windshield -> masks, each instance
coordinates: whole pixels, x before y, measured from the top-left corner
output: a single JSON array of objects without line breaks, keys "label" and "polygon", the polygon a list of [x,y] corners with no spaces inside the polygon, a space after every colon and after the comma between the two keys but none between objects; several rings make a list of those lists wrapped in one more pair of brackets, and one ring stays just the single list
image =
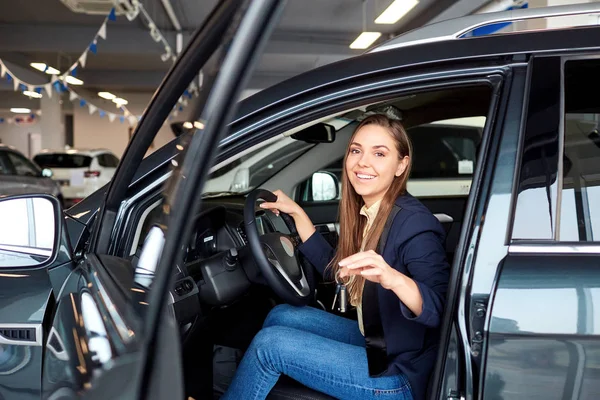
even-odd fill
[{"label": "windshield", "polygon": [[92,159],[91,157],[77,154],[66,154],[56,153],[54,154],[40,154],[34,157],[34,161],[42,168],[86,168],[90,166]]},{"label": "windshield", "polygon": [[[315,144],[291,138],[292,132],[287,132],[268,141],[262,143],[241,154],[231,158],[224,163],[213,168],[204,187],[203,193],[206,195],[217,194],[225,192],[234,193],[244,193],[260,186],[315,145]],[[351,120],[340,118],[331,118],[324,122],[334,127],[336,131],[347,125]]]}]

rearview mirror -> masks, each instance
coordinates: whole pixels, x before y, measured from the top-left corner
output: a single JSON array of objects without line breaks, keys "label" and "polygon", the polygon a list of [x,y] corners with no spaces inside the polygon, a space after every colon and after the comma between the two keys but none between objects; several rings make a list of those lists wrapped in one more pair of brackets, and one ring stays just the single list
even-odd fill
[{"label": "rearview mirror", "polygon": [[309,143],[331,143],[335,141],[335,127],[331,125],[323,123],[317,123],[291,135],[292,139],[300,140]]},{"label": "rearview mirror", "polygon": [[0,220],[2,224],[0,228],[0,267],[17,267],[42,265],[54,257],[57,247],[57,218],[59,207],[57,199],[47,195],[26,195],[9,197],[0,199]]}]

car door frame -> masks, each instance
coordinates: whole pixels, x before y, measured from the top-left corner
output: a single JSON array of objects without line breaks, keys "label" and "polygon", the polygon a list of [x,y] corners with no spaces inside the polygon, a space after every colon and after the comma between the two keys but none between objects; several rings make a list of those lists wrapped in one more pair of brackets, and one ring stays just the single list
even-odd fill
[{"label": "car door frame", "polygon": [[[500,139],[510,129],[518,132],[514,125],[502,123],[502,115],[508,112],[518,115],[521,111],[525,80],[524,70],[515,82],[512,69],[526,67],[522,57],[518,56],[491,68],[486,74],[475,72],[467,67],[440,72],[431,80],[410,80],[416,76],[402,76],[402,72],[392,71],[380,78],[380,87],[377,92],[371,87],[366,90],[357,90],[349,94],[345,88],[334,94],[335,90],[324,90],[325,94],[316,93],[298,98],[288,103],[278,104],[277,111],[277,120],[274,121],[272,109],[263,110],[252,118],[251,129],[239,127],[229,140],[230,147],[222,155],[233,154],[242,150],[236,141],[251,133],[256,141],[265,140],[301,124],[332,114],[357,103],[372,102],[400,96],[405,93],[431,87],[439,87],[445,85],[460,86],[456,81],[448,82],[453,79],[462,78],[466,81],[472,82],[483,75],[488,76],[500,72],[506,75],[490,106],[490,112],[484,133],[485,140],[478,155],[479,165],[474,174],[471,191],[477,194],[479,186],[483,188],[480,194],[469,197],[459,244],[449,287],[453,288],[447,297],[454,300],[447,303],[442,331],[442,339],[438,359],[432,380],[432,393],[438,393],[440,398],[446,398],[447,392],[442,391],[442,385],[457,393],[466,386],[474,387],[473,372],[472,368],[462,375],[457,371],[455,383],[444,381],[449,367],[446,363],[451,335],[454,329],[456,340],[455,345],[469,349],[463,346],[469,343],[466,326],[458,328],[466,324],[458,321],[465,316],[456,314],[457,304],[465,301],[466,287],[461,286],[464,274],[468,274],[473,254],[465,254],[468,249],[478,238],[480,228],[476,218],[483,216],[485,210],[480,204],[486,198],[493,172],[491,166],[495,164],[500,148],[504,149],[509,144],[504,143],[504,147],[500,147]],[[457,358],[467,357],[465,350]],[[390,81],[402,84],[396,86],[390,85]],[[454,362],[466,364],[454,357]],[[304,109],[298,110],[298,104],[302,104]],[[416,77],[423,77],[422,70]],[[359,83],[355,82],[355,87],[360,87]],[[471,77],[467,71],[473,72]],[[495,135],[493,140],[488,138]],[[459,382],[468,381],[464,384]]]},{"label": "car door frame", "polygon": [[[137,165],[146,151],[145,144],[149,145],[173,106],[208,57],[221,45],[225,31],[230,32],[224,37],[239,36],[237,25],[251,26],[254,34],[238,40],[245,40],[246,48],[238,46],[228,53],[229,68],[236,67],[243,77],[248,68],[248,60],[237,58],[241,54],[252,54],[257,47],[253,40],[263,41],[265,18],[273,16],[261,14],[260,10],[273,8],[275,1],[253,2],[242,7],[241,0],[228,0],[218,4],[208,18],[208,22],[197,33],[162,83],[142,119],[138,131],[127,150],[120,168],[121,176],[112,181],[94,228],[94,235],[84,254],[82,261],[68,277],[60,289],[51,331],[55,333],[73,326],[73,335],[65,335],[59,342],[65,351],[56,353],[65,355],[64,360],[78,359],[79,363],[72,387],[58,388],[45,396],[57,395],[66,391],[84,393],[87,399],[104,398],[109,392],[112,398],[163,398],[168,394],[176,396],[183,395],[183,384],[178,385],[177,380],[182,379],[179,343],[179,330],[166,306],[166,291],[157,295],[156,303],[148,305],[147,315],[155,314],[151,322],[141,320],[134,304],[139,295],[128,293],[133,283],[133,271],[125,260],[105,254],[114,232],[112,223],[136,171],[128,166]],[[95,361],[85,357],[91,347],[80,345],[78,337],[85,342],[87,333],[80,298],[85,292],[98,308],[96,314],[101,314],[108,327],[105,336],[111,343],[112,354],[117,356],[110,365],[105,364],[96,384],[92,386],[88,372]],[[208,114],[223,121],[233,108],[229,104],[234,96],[223,99],[227,106]],[[230,89],[227,94],[235,94],[244,79],[228,83]],[[155,283],[160,289],[161,276],[157,273]],[[211,134],[204,131],[203,138],[210,138]],[[164,323],[157,324],[160,315]],[[44,364],[44,372],[51,370]],[[211,135],[218,137],[218,132]]]},{"label": "car door frame", "polygon": [[[556,145],[558,153],[556,171],[557,193],[549,196],[548,201],[561,201],[565,128],[565,95],[564,66],[566,61],[599,58],[600,50],[594,49],[584,52],[575,49],[569,52],[561,52],[548,55],[532,55],[528,69],[528,83],[526,89],[510,205],[508,218],[504,227],[504,256],[497,267],[485,322],[485,349],[479,386],[479,396],[501,395],[505,376],[501,373],[491,374],[489,368],[496,361],[490,349],[513,345],[512,351],[523,352],[523,345],[519,346],[518,341],[533,342],[546,346],[547,351],[568,355],[568,362],[562,398],[580,398],[587,366],[586,355],[590,347],[598,348],[598,340],[591,340],[597,333],[589,326],[590,312],[597,303],[586,289],[588,282],[598,282],[598,262],[600,258],[600,245],[597,241],[563,242],[558,240],[557,226],[560,219],[560,206],[551,214],[553,237],[548,240],[516,236],[514,228],[517,215],[520,175],[524,169],[526,138],[531,135],[524,127],[529,127],[529,110],[533,97],[531,93],[533,85],[533,76],[536,72],[535,61],[558,60],[560,66],[551,68],[559,75],[555,80],[561,87],[548,93],[546,89],[547,78],[537,83],[543,86],[543,97],[557,95],[556,108],[558,115],[554,115],[558,134],[551,144]],[[534,310],[544,302],[544,289],[572,289],[577,295],[577,324],[575,333],[570,333],[565,329],[540,326],[536,332],[523,332],[519,327],[519,322],[525,319],[523,315],[515,317],[512,325],[497,323],[494,306],[506,305],[511,302],[509,289],[528,289],[529,309]],[[553,387],[541,388],[541,394],[550,397],[557,394]],[[536,70],[548,70],[548,62],[540,62]],[[568,264],[570,273],[565,276],[561,267]],[[511,366],[518,369],[517,360]]]}]

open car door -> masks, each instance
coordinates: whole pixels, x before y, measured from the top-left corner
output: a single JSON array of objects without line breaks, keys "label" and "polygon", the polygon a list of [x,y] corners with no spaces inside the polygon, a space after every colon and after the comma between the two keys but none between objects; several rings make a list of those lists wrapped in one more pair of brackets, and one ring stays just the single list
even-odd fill
[{"label": "open car door", "polygon": [[[20,281],[31,275],[40,279],[41,274],[49,274],[54,298],[40,307],[28,308],[39,312],[24,317],[40,322],[2,326],[0,345],[24,351],[2,352],[14,361],[9,372],[25,371],[10,391],[0,391],[3,399],[40,398],[53,399],[85,398],[90,399],[183,399],[184,395],[180,347],[181,334],[175,310],[177,301],[185,296],[174,296],[174,268],[183,257],[181,246],[190,232],[187,216],[198,209],[200,192],[220,139],[224,136],[242,88],[284,2],[274,0],[224,0],[219,2],[162,82],[141,120],[110,185],[95,221],[90,241],[80,259],[75,263],[58,199],[45,195],[25,195],[0,198],[0,210],[24,227],[20,233],[21,242],[7,238],[0,250],[0,260],[6,271]],[[216,79],[208,85],[211,89],[201,113],[205,128],[187,134],[177,147],[181,154],[172,162],[174,169],[167,184],[160,219],[147,236],[137,266],[128,259],[110,255],[122,234],[115,226],[138,167],[157,133],[184,92],[208,60],[215,60]],[[29,273],[11,274],[20,267]]]}]

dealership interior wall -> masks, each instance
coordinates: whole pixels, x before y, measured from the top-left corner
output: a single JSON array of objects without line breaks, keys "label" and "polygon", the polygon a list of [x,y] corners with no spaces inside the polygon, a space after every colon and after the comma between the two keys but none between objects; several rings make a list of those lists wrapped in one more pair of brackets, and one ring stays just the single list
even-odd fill
[{"label": "dealership interior wall", "polygon": [[[165,48],[150,36],[147,24],[140,21],[129,21],[119,14],[116,21],[107,21],[105,39],[98,40],[96,55],[88,50],[87,65],[78,67],[78,76],[84,85],[74,87],[81,96],[73,101],[68,92],[48,94],[46,90],[39,90],[42,98],[31,98],[21,93],[25,87],[18,87],[4,75],[0,80],[0,142],[16,148],[28,157],[32,157],[44,148],[63,148],[67,145],[76,148],[107,148],[120,157],[136,124],[122,117],[123,112],[114,102],[97,97],[99,91],[113,92],[127,100],[127,112],[134,116],[141,115],[170,65],[160,60]],[[358,0],[338,0],[325,5],[316,0],[308,2],[311,7],[323,7],[322,17],[314,19],[302,17],[302,1],[295,0],[283,16],[283,27],[276,31],[243,97],[290,77],[315,67],[359,54],[363,51],[348,49],[348,43],[362,30],[363,2]],[[0,59],[16,78],[27,84],[40,85],[49,82],[50,76],[29,67],[32,62],[44,62],[50,65],[60,62],[62,69],[88,46],[86,42],[102,23],[104,16],[74,13],[60,0],[29,0],[14,3],[16,9],[0,16]],[[215,2],[177,1],[181,8],[175,7],[175,20],[181,25],[179,31],[170,15],[161,7],[161,0],[142,1],[174,52],[186,42]],[[466,14],[490,4],[508,2],[475,0],[443,1],[434,14],[426,10],[429,0],[423,0],[406,17],[406,21],[383,32],[383,38],[392,36],[419,25]],[[587,20],[597,24],[598,16],[584,16],[562,19],[521,22],[504,29],[529,28],[547,28]],[[184,121],[195,113],[195,96],[191,96],[172,121]],[[153,149],[157,149],[175,137],[167,122],[156,137]],[[585,2],[564,0],[530,0],[528,7],[536,7]],[[139,51],[118,42],[128,37],[134,42],[139,39]],[[371,8],[385,7],[393,1],[367,1]],[[198,8],[199,18],[191,18],[183,5]],[[28,28],[33,23],[39,23],[33,38]],[[47,12],[31,7],[31,2],[52,10]],[[92,112],[88,105],[92,103],[105,113]],[[10,112],[16,108],[28,109],[23,115]],[[207,3],[202,5],[191,5],[187,3]],[[80,30],[82,35],[72,35]]]}]

